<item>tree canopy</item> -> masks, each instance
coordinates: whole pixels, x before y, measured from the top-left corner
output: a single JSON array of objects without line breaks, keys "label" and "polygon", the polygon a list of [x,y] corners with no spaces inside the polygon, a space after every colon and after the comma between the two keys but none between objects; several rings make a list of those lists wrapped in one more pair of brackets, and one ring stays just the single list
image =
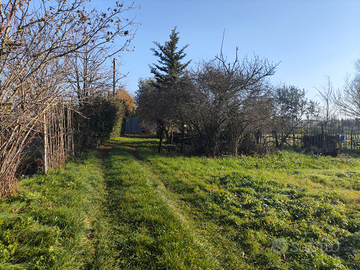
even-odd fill
[{"label": "tree canopy", "polygon": [[176,26],[172,31],[170,37],[170,41],[165,42],[165,46],[157,42],[154,42],[157,48],[151,48],[155,56],[159,58],[157,64],[150,65],[151,73],[153,73],[158,87],[160,87],[165,83],[174,83],[178,81],[180,77],[184,75],[185,71],[189,64],[190,64],[191,60],[183,64],[181,62],[186,56],[184,50],[189,46],[187,45],[182,48],[179,51],[177,45],[179,41],[178,32],[176,32]]}]

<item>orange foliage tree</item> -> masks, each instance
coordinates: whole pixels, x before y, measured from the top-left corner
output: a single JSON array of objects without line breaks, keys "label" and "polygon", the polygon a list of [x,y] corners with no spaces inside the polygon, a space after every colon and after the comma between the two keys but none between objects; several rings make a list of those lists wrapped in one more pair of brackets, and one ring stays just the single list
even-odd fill
[{"label": "orange foliage tree", "polygon": [[126,90],[122,87],[116,92],[117,97],[123,102],[123,103],[126,107],[126,116],[128,116],[130,115],[135,111],[135,107],[134,100],[131,94]]}]

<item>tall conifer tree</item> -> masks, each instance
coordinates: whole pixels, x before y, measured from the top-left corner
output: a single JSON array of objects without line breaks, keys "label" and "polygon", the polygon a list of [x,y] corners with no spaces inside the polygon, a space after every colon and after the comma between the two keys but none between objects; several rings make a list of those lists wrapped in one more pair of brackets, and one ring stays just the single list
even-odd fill
[{"label": "tall conifer tree", "polygon": [[188,45],[179,50],[177,46],[179,40],[178,33],[175,26],[170,36],[170,41],[165,42],[164,46],[155,41],[156,48],[151,49],[156,57],[158,57],[158,64],[150,65],[151,71],[154,75],[155,79],[154,85],[157,89],[156,96],[156,104],[154,104],[154,110],[157,110],[158,119],[157,120],[160,138],[159,149],[159,153],[161,150],[161,145],[164,133],[168,139],[171,137],[169,130],[178,116],[177,112],[181,102],[181,89],[180,82],[186,71],[187,66],[189,65],[191,61],[184,63],[180,63],[186,55],[184,52]]},{"label": "tall conifer tree", "polygon": [[180,77],[185,74],[185,70],[191,61],[189,61],[183,65],[180,61],[187,55],[183,52],[189,45],[184,46],[182,49],[178,50],[177,44],[179,40],[178,33],[175,26],[170,36],[170,41],[164,43],[166,44],[161,46],[158,42],[154,42],[157,48],[157,49],[153,48],[151,49],[154,53],[155,56],[160,58],[158,61],[159,64],[153,64],[153,66],[150,66],[151,70],[155,77],[157,85],[157,87],[161,87],[164,85],[162,84],[177,83]]}]

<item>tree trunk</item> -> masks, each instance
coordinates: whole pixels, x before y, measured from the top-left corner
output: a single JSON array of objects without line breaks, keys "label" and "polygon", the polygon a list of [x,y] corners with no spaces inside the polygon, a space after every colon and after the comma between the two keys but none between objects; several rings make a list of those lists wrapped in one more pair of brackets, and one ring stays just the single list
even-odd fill
[{"label": "tree trunk", "polygon": [[185,127],[183,121],[181,124],[181,135],[182,137],[181,148],[180,152],[181,150],[181,154],[183,154],[184,149],[185,137]]},{"label": "tree trunk", "polygon": [[239,143],[237,139],[234,145],[233,154],[236,158],[238,155],[238,153]]},{"label": "tree trunk", "polygon": [[296,142],[295,133],[293,133],[293,144],[294,150],[296,147]]},{"label": "tree trunk", "polygon": [[279,143],[277,134],[276,130],[274,130],[272,131],[273,135],[273,136],[275,140],[275,144],[278,149],[279,147]]},{"label": "tree trunk", "polygon": [[326,150],[327,152],[326,145],[326,135],[325,130],[323,125],[322,128],[322,150],[325,155]]},{"label": "tree trunk", "polygon": [[162,128],[161,127],[160,134],[160,139],[158,149],[158,153],[161,153],[162,142],[163,138],[163,133],[164,133]]}]

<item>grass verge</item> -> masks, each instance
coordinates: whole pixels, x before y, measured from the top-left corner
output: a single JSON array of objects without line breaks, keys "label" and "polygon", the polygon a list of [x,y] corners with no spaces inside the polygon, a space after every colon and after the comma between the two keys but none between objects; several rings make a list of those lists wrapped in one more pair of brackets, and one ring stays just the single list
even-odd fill
[{"label": "grass verge", "polygon": [[107,265],[111,268],[112,259],[108,238],[104,233],[107,221],[104,217],[103,201],[106,196],[106,190],[102,171],[99,165],[98,156],[90,155],[80,161],[67,163],[64,167],[50,171],[48,175],[37,175],[20,182],[20,191],[13,195],[0,201],[0,269],[95,269],[98,264]]}]

